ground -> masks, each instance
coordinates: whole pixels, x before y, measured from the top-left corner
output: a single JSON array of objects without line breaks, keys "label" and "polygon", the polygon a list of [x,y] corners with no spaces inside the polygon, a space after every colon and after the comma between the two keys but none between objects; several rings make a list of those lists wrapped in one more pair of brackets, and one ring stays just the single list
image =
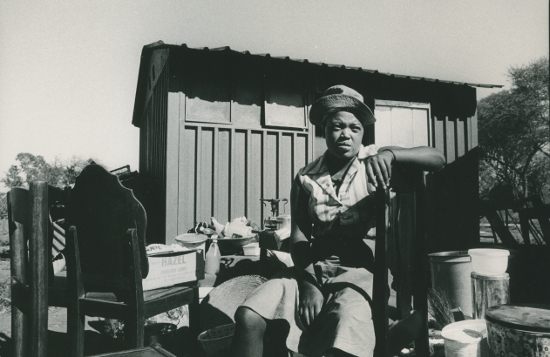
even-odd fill
[{"label": "ground", "polygon": [[[11,356],[11,347],[10,343],[11,331],[11,317],[10,270],[9,238],[7,218],[0,218],[0,357]],[[49,356],[68,356],[67,352],[68,343],[66,333],[66,308],[50,307],[48,315],[48,327],[49,333],[48,344]],[[85,336],[85,355],[92,355],[123,349],[122,341],[102,336],[99,332],[106,325],[97,318],[87,318]],[[173,352],[178,351],[177,356],[187,356],[184,345],[189,345],[186,326],[187,311],[185,307],[179,310],[181,323],[169,320],[179,326],[173,340],[158,340],[162,345]],[[166,322],[168,317],[163,314],[153,318],[157,322]],[[172,310],[173,315],[177,310]],[[146,327],[146,337],[148,332]]]},{"label": "ground", "polygon": [[[7,219],[1,217],[0,222],[0,357],[10,356],[10,349],[9,338],[11,334],[10,295],[10,272],[9,243]],[[548,261],[549,254],[541,249],[548,246],[532,246],[532,251],[526,255],[526,259],[519,260],[516,265],[533,268],[531,270],[518,272],[514,277],[513,282],[524,282],[528,280],[534,280],[521,285],[521,291],[525,291],[525,295],[533,295],[533,291],[540,291],[541,275],[542,270],[534,263]],[[48,315],[50,336],[49,341],[50,356],[63,356],[67,349],[66,330],[66,308],[50,307]],[[92,354],[106,352],[100,348],[106,348],[105,338],[98,333],[87,322],[86,327],[86,354]],[[482,238],[482,243],[489,243],[494,242],[490,228],[482,220],[480,234]],[[518,228],[512,224],[508,227],[518,241],[523,242]],[[111,339],[111,343],[115,345],[120,342]],[[520,302],[526,296],[518,296]]]},{"label": "ground", "polygon": [[[11,337],[10,290],[10,266],[8,226],[6,218],[1,218],[0,221],[0,357],[4,357],[11,356],[11,349],[9,337]],[[48,328],[50,332],[50,351],[49,355],[56,356],[63,355],[62,350],[66,350],[67,343],[66,338],[66,308],[50,307],[48,317]],[[87,325],[87,341],[94,338],[99,338],[99,334],[94,334],[91,327]],[[101,345],[98,339],[98,343],[90,343],[90,345]]]}]

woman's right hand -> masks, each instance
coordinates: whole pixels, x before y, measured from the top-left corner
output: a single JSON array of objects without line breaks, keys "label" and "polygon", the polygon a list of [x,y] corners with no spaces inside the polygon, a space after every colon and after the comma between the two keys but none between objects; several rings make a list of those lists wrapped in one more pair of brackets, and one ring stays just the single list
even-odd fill
[{"label": "woman's right hand", "polygon": [[303,324],[308,327],[312,324],[315,318],[320,312],[323,306],[324,302],[324,297],[322,293],[317,286],[307,280],[303,280],[300,285],[299,296],[300,303],[299,310],[299,315]]}]

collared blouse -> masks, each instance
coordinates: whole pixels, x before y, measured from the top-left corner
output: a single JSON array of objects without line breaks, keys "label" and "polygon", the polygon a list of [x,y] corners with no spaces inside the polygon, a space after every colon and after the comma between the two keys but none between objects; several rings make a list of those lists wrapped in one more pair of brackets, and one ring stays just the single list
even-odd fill
[{"label": "collared blouse", "polygon": [[[366,172],[365,159],[378,153],[375,145],[361,146],[357,156],[337,173],[331,176],[326,163],[328,152],[306,166],[299,171],[298,177],[302,187],[309,196],[308,208],[313,224],[312,234],[314,238],[331,235],[350,235],[364,237],[369,229],[374,227],[374,212],[373,193],[376,189],[368,181]],[[335,187],[334,181],[339,181],[339,184]]]}]

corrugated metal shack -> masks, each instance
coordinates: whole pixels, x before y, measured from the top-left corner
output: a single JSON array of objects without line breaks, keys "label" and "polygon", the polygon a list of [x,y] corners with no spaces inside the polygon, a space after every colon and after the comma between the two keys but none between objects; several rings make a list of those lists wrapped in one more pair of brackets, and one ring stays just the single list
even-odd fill
[{"label": "corrugated metal shack", "polygon": [[260,224],[270,213],[269,208],[262,205],[259,198],[289,198],[291,183],[299,168],[323,153],[326,148],[322,134],[308,123],[308,110],[315,99],[328,87],[335,84],[345,84],[359,91],[378,119],[374,129],[366,133],[365,144],[413,146],[429,145],[440,150],[447,159],[447,168],[429,177],[429,189],[432,196],[428,243],[430,251],[464,249],[479,241],[477,140],[476,87],[499,87],[491,85],[461,83],[380,73],[376,71],[263,55],[234,51],[228,47],[213,49],[171,45],[158,42],[143,47],[132,124],[140,128],[140,174],[155,182],[150,188],[152,198],[146,202],[149,226],[148,237],[149,242],[173,243],[176,235],[186,232],[198,221],[208,221],[212,215],[222,222],[243,215]]}]

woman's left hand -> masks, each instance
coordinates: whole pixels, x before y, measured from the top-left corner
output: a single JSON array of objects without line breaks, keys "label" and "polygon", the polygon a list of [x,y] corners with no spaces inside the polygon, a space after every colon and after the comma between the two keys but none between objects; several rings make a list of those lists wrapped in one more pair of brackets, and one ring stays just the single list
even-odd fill
[{"label": "woman's left hand", "polygon": [[369,157],[366,160],[366,169],[369,183],[373,184],[377,188],[379,183],[385,189],[390,186],[391,170],[394,159],[394,154],[390,151],[382,151],[377,154]]}]

